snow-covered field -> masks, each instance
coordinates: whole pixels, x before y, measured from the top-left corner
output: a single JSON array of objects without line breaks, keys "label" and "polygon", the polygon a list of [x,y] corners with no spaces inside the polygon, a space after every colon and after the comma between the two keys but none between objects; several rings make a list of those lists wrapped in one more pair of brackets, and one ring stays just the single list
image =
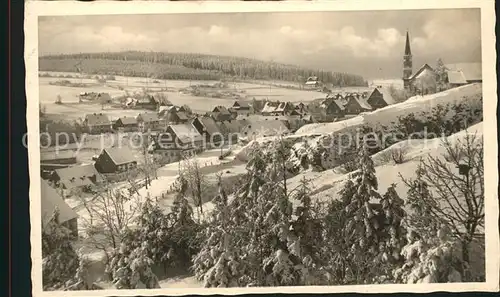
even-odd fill
[{"label": "snow-covered field", "polygon": [[[104,112],[108,114],[114,119],[124,115],[131,116],[139,114],[140,110],[127,110],[106,108],[102,110],[100,104],[78,103],[78,95],[82,92],[108,92],[113,98],[125,95],[127,90],[130,94],[142,91],[144,87],[154,92],[161,92],[167,95],[169,101],[176,105],[182,105],[187,104],[194,112],[203,113],[211,110],[217,105],[230,106],[234,103],[234,99],[224,99],[196,96],[180,93],[179,89],[198,84],[213,84],[217,81],[159,80],[155,80],[143,78],[115,76],[115,80],[110,80],[105,83],[97,83],[95,79],[87,79],[79,78],[77,73],[66,73],[44,72],[54,76],[59,75],[72,76],[67,78],[63,77],[39,77],[39,87],[40,103],[45,106],[47,114],[63,114],[69,118],[78,118],[87,113]],[[305,102],[324,97],[323,93],[307,90],[299,90],[269,86],[263,83],[228,82],[230,88],[243,91],[242,95],[246,96],[246,100],[269,98],[271,100],[298,102]],[[49,84],[60,80],[67,80],[73,83],[80,83],[89,84],[88,87],[57,86]],[[64,104],[58,105],[54,103],[59,94]]]}]

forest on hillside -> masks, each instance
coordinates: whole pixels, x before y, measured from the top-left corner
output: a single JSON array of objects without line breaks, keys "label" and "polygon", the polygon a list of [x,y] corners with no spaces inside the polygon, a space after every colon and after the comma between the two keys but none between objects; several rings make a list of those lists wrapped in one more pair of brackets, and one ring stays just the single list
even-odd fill
[{"label": "forest on hillside", "polygon": [[246,80],[275,80],[295,82],[304,82],[309,76],[317,76],[320,81],[335,86],[366,86],[367,82],[360,75],[322,70],[308,69],[292,65],[246,58],[184,53],[167,53],[129,51],[125,52],[93,53],[70,54],[43,56],[39,59],[39,71],[76,72],[91,74],[104,74],[140,77],[149,77],[159,79],[183,80],[187,79],[200,80],[215,80],[231,78]]}]

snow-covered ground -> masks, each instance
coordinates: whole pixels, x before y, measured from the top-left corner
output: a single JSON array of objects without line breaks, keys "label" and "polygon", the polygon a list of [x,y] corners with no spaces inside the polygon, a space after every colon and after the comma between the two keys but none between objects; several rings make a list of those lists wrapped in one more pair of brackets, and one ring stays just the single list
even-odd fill
[{"label": "snow-covered ground", "polygon": [[[394,183],[396,184],[396,190],[402,199],[406,199],[407,189],[400,179],[399,174],[406,178],[410,178],[414,177],[420,158],[425,158],[430,155],[436,157],[441,156],[445,151],[442,138],[422,140],[409,140],[400,142],[372,156],[375,166],[380,191],[383,192]],[[311,181],[312,195],[313,199],[320,201],[325,201],[335,197],[342,188],[344,182],[350,175],[337,172],[334,170],[327,170],[323,172],[315,172],[309,171],[303,172],[294,177],[289,180],[291,189],[299,186],[301,179],[305,177],[306,179]],[[383,162],[382,155],[395,149],[406,148],[406,157],[407,161],[402,164],[388,164]],[[465,140],[467,133],[482,137],[483,129],[483,123],[481,122],[471,127],[466,131],[462,131],[446,138],[452,144]]]},{"label": "snow-covered ground", "polygon": [[424,96],[414,96],[403,102],[387,106],[383,108],[370,112],[342,121],[330,123],[309,124],[302,127],[295,133],[295,136],[332,133],[340,131],[345,128],[350,127],[350,128],[363,125],[386,125],[397,119],[398,116],[414,113],[429,111],[438,105],[442,105],[450,103],[458,103],[476,99],[474,96],[480,95],[482,91],[482,84],[477,83],[454,88],[446,91]]}]

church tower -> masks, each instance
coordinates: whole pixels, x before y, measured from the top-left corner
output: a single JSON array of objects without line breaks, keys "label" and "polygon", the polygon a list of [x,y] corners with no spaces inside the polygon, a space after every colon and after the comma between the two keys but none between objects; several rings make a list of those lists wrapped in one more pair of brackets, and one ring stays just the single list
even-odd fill
[{"label": "church tower", "polygon": [[404,88],[409,90],[410,86],[410,82],[409,78],[411,77],[412,73],[412,55],[410,46],[409,35],[408,30],[406,33],[406,39],[405,50],[403,60],[403,76]]}]

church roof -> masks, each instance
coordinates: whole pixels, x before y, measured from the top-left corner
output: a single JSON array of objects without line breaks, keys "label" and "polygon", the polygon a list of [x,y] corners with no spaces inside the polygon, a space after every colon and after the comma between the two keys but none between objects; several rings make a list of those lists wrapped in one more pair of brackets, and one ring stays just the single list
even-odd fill
[{"label": "church roof", "polygon": [[409,34],[407,30],[406,34],[406,38],[405,51],[405,55],[411,55],[411,49],[410,47]]}]

